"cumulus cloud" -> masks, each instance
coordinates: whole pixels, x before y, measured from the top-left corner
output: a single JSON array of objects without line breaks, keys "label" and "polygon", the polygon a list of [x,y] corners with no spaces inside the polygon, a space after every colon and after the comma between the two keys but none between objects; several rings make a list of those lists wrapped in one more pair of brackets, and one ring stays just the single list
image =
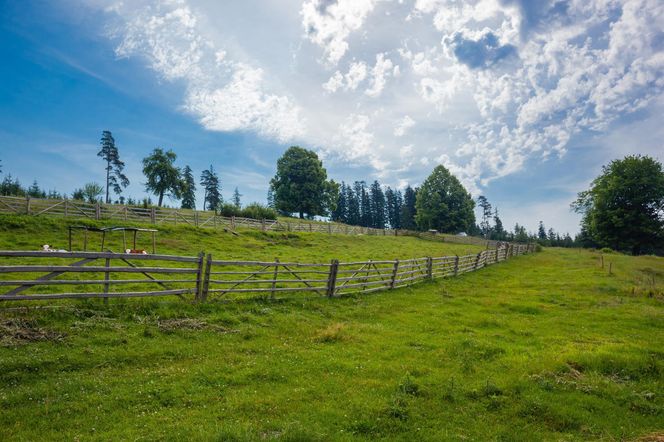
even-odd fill
[{"label": "cumulus cloud", "polygon": [[347,39],[351,33],[359,29],[364,22],[366,17],[374,8],[376,0],[306,0],[301,7],[302,22],[307,38],[324,49],[326,58],[329,63],[335,64],[342,58],[349,48]]},{"label": "cumulus cloud", "polygon": [[[249,15],[252,7],[201,0],[193,7],[186,0],[122,2],[108,14],[115,17],[118,56],[143,57],[162,79],[186,85],[181,109],[195,116],[207,130],[248,130],[278,141],[297,139],[321,152],[338,165],[365,166],[392,183],[415,182],[428,173],[434,162],[445,164],[473,191],[479,191],[493,181],[521,170],[528,163],[565,156],[576,136],[603,131],[638,110],[647,110],[653,101],[664,96],[664,4],[659,0],[579,0],[530,2],[523,0],[417,0],[413,2],[384,2],[379,6],[390,14],[376,14],[378,0],[306,0],[296,6],[277,0],[264,0],[270,16],[252,27],[236,28],[228,38],[222,22],[227,8],[239,8]],[[281,53],[270,45],[279,38],[287,40]],[[273,26],[259,38],[255,31],[264,26]]]},{"label": "cumulus cloud", "polygon": [[183,109],[199,118],[200,123],[207,129],[224,131],[247,130],[284,142],[303,134],[303,124],[298,106],[286,95],[281,95],[268,91],[264,81],[264,71],[245,63],[228,59],[226,51],[217,47],[199,32],[197,17],[185,1],[170,1],[154,5],[148,4],[137,9],[118,4],[112,9],[116,17],[114,36],[120,40],[115,53],[120,57],[139,56],[145,58],[153,69],[165,79],[170,81],[181,80],[187,85]]},{"label": "cumulus cloud", "polygon": [[[409,129],[415,125],[415,121],[410,116],[406,115],[399,121],[395,127],[394,132],[394,136],[399,137],[404,136]],[[412,145],[411,148],[412,150]]]}]

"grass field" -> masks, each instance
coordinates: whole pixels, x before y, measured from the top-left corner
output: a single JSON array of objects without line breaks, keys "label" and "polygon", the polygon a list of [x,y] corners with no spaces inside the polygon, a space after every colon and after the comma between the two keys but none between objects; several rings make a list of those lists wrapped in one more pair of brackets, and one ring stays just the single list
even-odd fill
[{"label": "grass field", "polygon": [[[0,303],[0,440],[435,440],[632,440],[664,433],[664,258],[604,254],[604,268],[599,267],[599,253],[577,250],[547,249],[452,279],[425,283],[412,288],[333,300],[310,297],[196,305],[177,300],[112,300],[107,307],[97,300],[50,302],[60,308],[28,310]],[[198,249],[238,256],[249,251],[263,257],[342,258],[405,257],[454,252],[451,245],[406,238],[245,233],[242,238],[172,227],[160,232],[159,252],[194,254]],[[63,222],[13,218],[3,220],[0,247],[25,250],[49,241],[62,246]]]}]

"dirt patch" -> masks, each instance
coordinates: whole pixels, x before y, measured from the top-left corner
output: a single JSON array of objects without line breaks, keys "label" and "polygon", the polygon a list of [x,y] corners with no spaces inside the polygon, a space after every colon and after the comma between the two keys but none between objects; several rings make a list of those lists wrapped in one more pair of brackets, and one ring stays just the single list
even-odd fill
[{"label": "dirt patch", "polygon": [[66,336],[66,334],[43,328],[37,326],[36,322],[32,320],[16,318],[10,319],[0,319],[0,345],[5,346],[13,346],[25,344],[30,342],[49,341],[62,341]]},{"label": "dirt patch", "polygon": [[221,333],[237,333],[239,330],[230,329],[219,325],[211,324],[201,320],[190,318],[175,318],[171,319],[157,320],[157,328],[163,333],[173,333],[177,331],[196,331],[209,330]]}]

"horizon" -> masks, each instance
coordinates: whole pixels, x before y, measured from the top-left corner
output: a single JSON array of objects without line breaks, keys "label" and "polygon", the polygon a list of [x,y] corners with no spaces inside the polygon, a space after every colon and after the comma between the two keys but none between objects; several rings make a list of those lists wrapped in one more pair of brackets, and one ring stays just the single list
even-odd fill
[{"label": "horizon", "polygon": [[[10,174],[27,186],[35,179],[42,188],[68,194],[91,180],[103,184],[103,162],[97,155],[102,130],[113,132],[131,184],[122,194],[137,199],[144,195],[141,159],[158,146],[175,151],[178,166],[190,165],[198,182],[202,170],[212,165],[221,176],[222,194],[227,202],[237,186],[245,203],[265,202],[269,183],[276,170],[276,161],[291,144],[318,152],[330,178],[338,182],[373,181],[399,189],[420,185],[437,164],[444,164],[476,198],[485,194],[510,231],[516,222],[534,233],[540,220],[561,234],[579,232],[579,217],[568,206],[609,161],[633,154],[649,155],[662,162],[664,90],[664,6],[655,1],[595,2],[546,2],[492,1],[468,2],[468,8],[455,8],[447,1],[360,1],[246,2],[239,6],[207,1],[134,2],[106,7],[99,1],[69,0],[54,3],[2,1],[0,33],[3,45],[0,145],[3,178]],[[202,189],[197,189],[197,208],[202,208]]]}]

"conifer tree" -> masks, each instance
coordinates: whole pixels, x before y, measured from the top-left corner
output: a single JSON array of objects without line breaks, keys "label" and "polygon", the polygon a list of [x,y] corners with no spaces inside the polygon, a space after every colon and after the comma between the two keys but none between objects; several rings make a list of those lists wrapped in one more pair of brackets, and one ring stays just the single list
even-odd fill
[{"label": "conifer tree", "polygon": [[416,189],[413,189],[410,185],[406,187],[403,196],[403,203],[401,213],[401,225],[403,229],[410,230],[417,230],[417,225],[415,220],[416,212]]},{"label": "conifer tree", "polygon": [[239,193],[238,187],[235,187],[234,194],[233,192],[232,202],[234,206],[238,209],[242,208],[241,207],[241,198],[242,194]]},{"label": "conifer tree", "polygon": [[360,203],[358,196],[354,189],[351,185],[347,185],[346,188],[347,220],[346,222],[351,225],[360,225],[361,218]]},{"label": "conifer tree", "polygon": [[209,169],[202,171],[200,184],[204,187],[204,203],[203,210],[216,210],[222,202],[221,192],[221,188],[218,176],[211,165]]},{"label": "conifer tree", "polygon": [[547,235],[546,230],[542,221],[539,221],[538,231],[538,235],[537,236],[539,240],[546,241],[547,239]]},{"label": "conifer tree", "polygon": [[372,228],[385,229],[385,196],[380,184],[376,179],[370,186],[370,206],[371,220],[370,224]]},{"label": "conifer tree", "polygon": [[182,200],[181,207],[184,209],[195,209],[195,192],[196,188],[195,179],[192,170],[188,165],[184,167],[182,174]]},{"label": "conifer tree", "polygon": [[348,208],[347,199],[347,195],[346,184],[342,181],[340,188],[337,199],[337,203],[335,209],[332,211],[331,216],[332,221],[346,223],[348,222],[347,215]]},{"label": "conifer tree", "polygon": [[110,197],[109,193],[111,186],[115,193],[119,195],[129,184],[129,180],[123,172],[125,164],[120,159],[118,150],[113,137],[110,131],[104,130],[102,136],[100,143],[102,149],[96,154],[106,162],[105,172],[106,170],[106,193],[105,202],[110,204]]}]

